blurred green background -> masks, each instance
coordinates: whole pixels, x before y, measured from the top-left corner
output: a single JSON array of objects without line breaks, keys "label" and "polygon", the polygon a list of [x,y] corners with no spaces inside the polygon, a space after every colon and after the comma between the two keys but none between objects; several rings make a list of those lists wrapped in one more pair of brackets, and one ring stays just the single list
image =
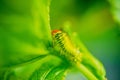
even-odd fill
[{"label": "blurred green background", "polygon": [[[120,72],[119,67],[120,69],[120,1],[118,0],[53,0],[51,1],[50,12],[50,20],[51,28],[54,29],[61,29],[65,27],[67,25],[69,25],[73,32],[77,32],[79,36],[79,38],[85,45],[91,53],[101,61],[104,65],[106,69],[107,73],[108,80],[120,80],[119,76]],[[81,80],[79,74],[77,74],[77,75],[72,73],[68,75],[67,79],[70,80]]]},{"label": "blurred green background", "polygon": [[[0,0],[0,69],[0,78],[2,73],[1,71],[3,67],[9,67],[26,62],[28,62],[32,60],[37,58],[42,55],[48,54],[48,46],[50,46],[49,42],[53,42],[51,40],[51,33],[50,27],[53,31],[53,29],[64,29],[68,25],[73,32],[77,32],[79,36],[79,38],[92,54],[96,57],[104,64],[106,70],[108,80],[120,80],[119,76],[120,72],[119,67],[120,69],[120,0]],[[23,77],[24,80],[36,69],[32,68],[28,68],[28,67],[19,70],[19,66],[18,68],[18,72],[16,69],[16,73],[17,77]],[[84,80],[86,78],[78,73],[69,73],[66,78],[68,80],[81,80],[81,76]],[[26,65],[30,67],[32,67],[31,66],[36,68],[35,66],[39,65],[40,62],[37,63],[37,65]],[[50,9],[48,6],[48,2],[51,1],[50,5]],[[26,76],[23,76],[23,72],[24,74]],[[50,12],[50,15],[47,14]],[[49,16],[50,18],[50,23],[49,20]]]}]

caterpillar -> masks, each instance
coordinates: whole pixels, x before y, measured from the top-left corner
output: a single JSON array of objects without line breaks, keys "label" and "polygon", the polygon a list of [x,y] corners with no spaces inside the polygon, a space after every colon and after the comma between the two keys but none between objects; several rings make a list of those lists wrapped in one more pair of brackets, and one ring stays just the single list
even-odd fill
[{"label": "caterpillar", "polygon": [[91,55],[86,53],[83,54],[83,53],[78,50],[72,42],[68,35],[66,35],[68,34],[60,30],[53,30],[52,33],[53,41],[53,45],[55,49],[55,50],[59,51],[59,54],[56,54],[56,55],[66,59],[66,60],[76,66],[88,79],[89,80],[106,80],[105,75],[106,74],[104,68],[102,64],[101,66],[101,63]]},{"label": "caterpillar", "polygon": [[73,63],[74,61],[75,63],[81,61],[80,54],[80,52],[74,45],[67,34],[68,33],[63,32],[60,30],[53,30],[52,32],[53,42],[53,46],[54,46],[56,50],[58,50],[60,54],[56,54],[58,55]]}]

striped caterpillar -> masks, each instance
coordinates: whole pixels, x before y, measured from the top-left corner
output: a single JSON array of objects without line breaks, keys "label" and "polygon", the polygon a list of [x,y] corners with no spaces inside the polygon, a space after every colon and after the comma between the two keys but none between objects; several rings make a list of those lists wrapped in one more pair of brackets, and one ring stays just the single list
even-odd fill
[{"label": "striped caterpillar", "polygon": [[56,50],[60,51],[60,54],[56,54],[58,55],[62,57],[63,57],[69,61],[73,62],[71,63],[76,62],[74,63],[81,61],[80,56],[80,52],[73,44],[66,33],[59,30],[54,30],[52,31],[53,43],[55,49],[56,47]]},{"label": "striped caterpillar", "polygon": [[79,53],[81,52],[77,49],[69,38],[69,37],[65,32],[58,30],[53,30],[52,33],[53,41],[53,45],[55,49],[56,50],[60,53],[58,54],[54,54],[56,55],[66,59],[66,60],[76,66],[88,79],[89,80],[106,80],[105,75],[106,75],[105,70],[102,64],[95,58],[90,54],[88,53],[90,52],[86,53]]}]

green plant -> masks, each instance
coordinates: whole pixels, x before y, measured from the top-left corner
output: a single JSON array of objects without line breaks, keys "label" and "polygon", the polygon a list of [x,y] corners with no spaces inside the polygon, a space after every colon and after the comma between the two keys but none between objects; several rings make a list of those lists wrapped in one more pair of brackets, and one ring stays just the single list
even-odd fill
[{"label": "green plant", "polygon": [[61,58],[61,56],[55,55],[53,54],[60,54],[60,51],[55,49],[53,43],[50,26],[49,17],[49,7],[50,1],[48,0],[26,0],[28,1],[20,0],[15,0],[17,1],[11,0],[5,0],[7,1],[1,0],[0,3],[0,11],[1,9],[0,16],[1,20],[0,21],[0,79],[3,80],[54,80],[60,80],[65,79],[66,73],[72,69],[70,68],[76,68],[82,73],[90,80],[105,80],[105,75],[106,77],[105,71],[102,64],[93,56],[91,54],[85,47],[79,39],[77,35],[73,36],[73,32],[71,31],[70,27],[66,27],[62,29],[69,34],[69,38],[70,37],[76,46],[76,43],[78,47],[80,47],[81,61],[77,63],[75,63],[71,65],[72,61],[71,63],[65,59]]}]

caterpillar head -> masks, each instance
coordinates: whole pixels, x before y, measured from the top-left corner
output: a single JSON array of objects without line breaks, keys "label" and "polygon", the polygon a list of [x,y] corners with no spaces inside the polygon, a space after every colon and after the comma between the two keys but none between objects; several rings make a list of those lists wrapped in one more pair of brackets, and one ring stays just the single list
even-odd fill
[{"label": "caterpillar head", "polygon": [[53,30],[52,33],[52,35],[55,35],[57,33],[61,33],[61,31],[59,30]]}]

